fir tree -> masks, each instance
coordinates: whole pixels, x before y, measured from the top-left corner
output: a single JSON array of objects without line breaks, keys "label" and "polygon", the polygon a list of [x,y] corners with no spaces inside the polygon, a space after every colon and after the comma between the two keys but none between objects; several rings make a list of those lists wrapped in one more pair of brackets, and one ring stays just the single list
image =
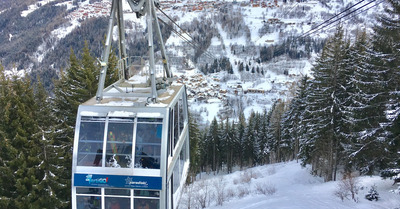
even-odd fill
[{"label": "fir tree", "polygon": [[12,170],[9,166],[12,160],[16,158],[18,150],[11,146],[11,139],[6,132],[6,127],[8,123],[9,117],[9,111],[8,109],[10,105],[9,101],[10,97],[11,85],[11,81],[5,75],[3,66],[0,63],[0,113],[3,117],[0,117],[0,185],[2,185],[0,188],[0,208],[7,208],[11,207],[11,203],[13,200],[13,196],[15,192],[14,186],[15,184],[14,174]]},{"label": "fir tree", "polygon": [[243,148],[243,154],[244,160],[247,166],[254,166],[256,163],[256,154],[258,150],[255,150],[255,147],[259,149],[258,145],[254,145],[259,142],[258,141],[258,134],[256,128],[256,123],[257,125],[256,118],[256,113],[252,112],[248,120],[248,123],[246,127],[245,132]]},{"label": "fir tree", "polygon": [[300,87],[298,89],[296,93],[296,97],[293,99],[289,105],[288,110],[284,113],[282,121],[282,141],[288,141],[291,146],[291,150],[293,151],[293,155],[290,157],[298,160],[300,149],[300,144],[302,141],[303,136],[306,132],[303,120],[304,116],[304,112],[306,107],[305,104],[306,91],[308,79],[306,75],[301,81]]},{"label": "fir tree", "polygon": [[245,134],[246,126],[247,126],[243,112],[239,114],[239,122],[238,120],[237,130],[235,134],[235,146],[238,151],[237,158],[238,156],[238,163],[240,167],[240,169],[242,169],[244,165],[244,152]]},{"label": "fir tree", "polygon": [[35,118],[38,123],[39,132],[36,134],[38,139],[35,143],[39,146],[36,151],[37,157],[41,162],[38,168],[38,173],[40,182],[38,184],[38,195],[41,197],[31,203],[34,208],[45,208],[52,204],[53,207],[60,208],[65,207],[63,199],[55,195],[60,191],[67,190],[66,185],[61,183],[59,178],[56,174],[60,166],[63,166],[58,159],[62,158],[58,151],[57,146],[54,145],[54,134],[56,131],[54,130],[55,118],[52,108],[53,106],[52,101],[43,86],[40,79],[38,77],[38,81],[35,87],[34,99],[35,101]]},{"label": "fir tree", "polygon": [[344,55],[346,55],[348,48],[348,44],[343,40],[343,29],[339,26],[335,34],[327,43],[321,55],[313,69],[313,74],[315,78],[312,82],[311,86],[312,90],[308,97],[307,108],[310,113],[310,119],[306,122],[310,130],[307,134],[310,141],[308,143],[313,147],[310,155],[314,170],[324,176],[326,181],[334,180],[336,176],[336,172],[341,152],[340,145],[342,138],[341,133],[344,126],[344,122],[342,112],[343,101],[345,97],[345,79],[343,75],[344,69]]},{"label": "fir tree", "polygon": [[192,183],[194,176],[195,178],[196,174],[200,172],[200,164],[199,153],[200,155],[199,146],[199,142],[201,138],[200,131],[197,124],[197,122],[189,113],[189,130],[190,138],[189,136],[190,142],[190,171],[188,181]]},{"label": "fir tree", "polygon": [[282,140],[282,133],[281,135],[282,127],[281,129],[282,124],[283,123],[281,123],[284,111],[285,104],[282,102],[277,102],[272,111],[271,109],[271,113],[269,127],[268,129],[270,134],[269,136],[269,140],[271,143],[271,150],[273,154],[273,162],[281,162],[285,160],[285,152],[283,149],[287,146]]},{"label": "fir tree", "polygon": [[[31,86],[30,80],[25,77],[21,78],[14,76],[8,79],[2,71],[1,79],[2,89],[1,93],[2,98],[3,114],[0,131],[1,141],[5,143],[0,148],[5,152],[0,155],[1,160],[0,171],[1,169],[0,181],[4,183],[3,187],[0,191],[1,200],[0,205],[6,208],[26,208],[39,199],[40,189],[38,185],[40,181],[40,170],[38,168],[41,162],[37,157],[39,152],[38,141],[38,126],[35,120],[35,115],[33,90]],[[4,91],[5,86],[8,90]]]},{"label": "fir tree", "polygon": [[383,14],[377,20],[381,23],[374,28],[374,35],[372,38],[374,67],[378,72],[382,72],[381,76],[384,78],[381,81],[387,82],[382,86],[386,91],[383,100],[385,104],[387,117],[388,121],[380,124],[385,127],[385,131],[381,134],[380,139],[384,140],[384,145],[381,150],[383,151],[381,157],[378,159],[376,167],[379,169],[392,168],[398,168],[399,150],[400,139],[398,134],[400,129],[399,119],[400,111],[400,75],[399,71],[400,61],[400,57],[399,53],[400,47],[400,26],[399,16],[400,14],[400,2],[393,0],[389,0],[388,6]]}]

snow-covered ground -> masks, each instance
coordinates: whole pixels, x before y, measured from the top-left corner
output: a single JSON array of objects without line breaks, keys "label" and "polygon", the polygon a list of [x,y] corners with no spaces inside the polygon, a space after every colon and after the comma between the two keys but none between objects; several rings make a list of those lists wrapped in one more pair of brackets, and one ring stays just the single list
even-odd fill
[{"label": "snow-covered ground", "polygon": [[56,1],[54,0],[41,0],[34,4],[28,6],[28,9],[21,12],[21,16],[24,17],[28,16],[31,13],[35,11],[40,8],[40,7],[45,5],[51,2]]},{"label": "snow-covered ground", "polygon": [[[274,164],[256,167],[226,175],[213,175],[201,174],[201,178],[185,190],[181,200],[180,208],[187,208],[188,199],[192,203],[190,208],[200,208],[199,200],[203,200],[206,190],[208,194],[205,201],[208,209],[265,209],[269,208],[274,209],[393,209],[400,208],[400,195],[390,192],[398,187],[393,185],[393,181],[388,179],[384,180],[378,176],[365,176],[356,178],[359,188],[357,196],[358,202],[348,199],[341,200],[335,193],[338,189],[338,181],[334,182],[324,182],[322,178],[311,176],[309,168],[304,168],[298,163],[291,161],[292,162]],[[379,195],[379,201],[370,201],[364,198],[374,184]],[[218,205],[218,200],[222,200],[222,205]]]}]

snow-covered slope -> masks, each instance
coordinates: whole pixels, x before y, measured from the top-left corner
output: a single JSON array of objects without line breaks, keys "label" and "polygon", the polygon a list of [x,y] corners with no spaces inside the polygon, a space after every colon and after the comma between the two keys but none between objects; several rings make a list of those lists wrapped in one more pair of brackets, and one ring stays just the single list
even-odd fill
[{"label": "snow-covered slope", "polygon": [[[213,175],[201,174],[201,178],[187,188],[183,195],[180,208],[187,208],[189,200],[191,203],[191,208],[201,208],[199,200],[205,200],[206,208],[213,209],[313,209],[392,209],[400,208],[400,196],[389,191],[396,189],[396,186],[392,186],[393,181],[388,179],[384,180],[377,176],[367,176],[355,178],[359,189],[357,196],[358,202],[347,199],[342,200],[334,194],[338,189],[338,182],[330,182],[324,183],[322,178],[311,176],[309,168],[304,168],[298,163],[292,161],[287,163],[272,164],[248,169],[243,171],[238,171],[231,174],[223,175]],[[371,186],[376,186],[376,190],[379,194],[379,201],[370,201],[364,198],[371,188]]]}]

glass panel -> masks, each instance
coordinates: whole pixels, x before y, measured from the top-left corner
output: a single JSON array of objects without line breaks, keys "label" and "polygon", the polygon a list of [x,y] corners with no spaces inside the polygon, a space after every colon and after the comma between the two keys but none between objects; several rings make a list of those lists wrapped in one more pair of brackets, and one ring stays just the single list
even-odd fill
[{"label": "glass panel", "polygon": [[183,171],[185,159],[184,160],[185,154],[185,143],[180,153],[179,160],[180,164],[179,162],[180,165],[179,170],[179,174],[181,177],[182,178]]},{"label": "glass panel", "polygon": [[161,146],[162,128],[162,124],[150,124],[138,123],[137,126],[136,142],[135,151],[135,168],[141,168],[160,169],[160,156]]},{"label": "glass panel", "polygon": [[77,166],[102,166],[102,155],[104,134],[105,118],[94,118],[82,117],[80,126],[79,135],[78,153]]},{"label": "glass panel", "polygon": [[178,189],[180,185],[180,181],[181,177],[179,174],[179,169],[180,165],[179,161],[177,161],[174,167],[173,173],[172,178],[173,176],[173,193],[175,193]]},{"label": "glass panel", "polygon": [[134,190],[134,196],[150,197],[158,197],[160,196],[160,192],[158,191],[142,190]]},{"label": "glass panel", "polygon": [[177,102],[174,108],[174,149],[179,139],[179,135],[178,122],[179,120],[178,115],[179,117],[178,112],[178,104]]},{"label": "glass panel", "polygon": [[181,97],[179,100],[179,133],[181,134],[183,130],[184,126],[185,119],[184,116],[183,105],[183,101]]},{"label": "glass panel", "polygon": [[149,122],[158,123],[162,123],[162,120],[164,119],[160,118],[138,118],[138,122]]},{"label": "glass panel", "polygon": [[110,118],[108,126],[107,144],[106,153],[106,167],[125,168],[130,168],[132,160],[132,147],[133,131],[133,127],[134,119],[126,119]]},{"label": "glass panel", "polygon": [[77,196],[77,209],[101,209],[101,197],[99,196]]},{"label": "glass panel", "polygon": [[108,209],[129,209],[130,207],[130,198],[116,197],[105,197],[105,208]]},{"label": "glass panel", "polygon": [[76,193],[79,194],[96,194],[100,195],[101,193],[101,189],[99,188],[91,188],[77,187],[76,189]]},{"label": "glass panel", "polygon": [[135,198],[134,201],[134,209],[159,209],[160,207],[159,200],[157,199],[149,199],[139,198]]},{"label": "glass panel", "polygon": [[174,148],[173,137],[174,139],[173,132],[173,110],[170,110],[169,116],[168,133],[168,156],[172,156]]},{"label": "glass panel", "polygon": [[132,190],[126,189],[105,189],[105,195],[110,195],[125,196],[130,196],[130,191]]}]

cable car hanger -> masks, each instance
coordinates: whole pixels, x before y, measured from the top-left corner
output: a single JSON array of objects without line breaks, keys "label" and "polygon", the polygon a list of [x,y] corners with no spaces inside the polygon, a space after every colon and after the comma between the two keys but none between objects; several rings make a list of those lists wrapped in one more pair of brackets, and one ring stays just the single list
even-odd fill
[{"label": "cable car hanger", "polygon": [[[116,88],[121,94],[124,91],[118,87],[118,84],[122,83],[131,77],[129,70],[128,56],[126,51],[125,28],[123,15],[122,0],[112,0],[112,4],[107,33],[106,41],[101,60],[99,61],[102,68],[100,72],[100,77],[96,97],[97,102],[100,103],[104,95],[104,88],[108,65],[108,60],[110,52],[113,32],[113,28],[116,21],[118,29],[118,38],[119,60],[118,71],[119,69],[119,80],[108,88]],[[126,0],[134,13],[135,11],[137,19],[143,16],[146,16],[147,27],[148,31],[149,63],[150,73],[150,79],[151,95],[148,100],[153,103],[157,102],[157,90],[155,72],[155,63],[153,41],[153,22],[155,25],[156,34],[160,43],[163,67],[166,78],[172,78],[172,74],[170,70],[169,65],[161,32],[156,13],[156,7],[160,7],[159,0]]]}]

